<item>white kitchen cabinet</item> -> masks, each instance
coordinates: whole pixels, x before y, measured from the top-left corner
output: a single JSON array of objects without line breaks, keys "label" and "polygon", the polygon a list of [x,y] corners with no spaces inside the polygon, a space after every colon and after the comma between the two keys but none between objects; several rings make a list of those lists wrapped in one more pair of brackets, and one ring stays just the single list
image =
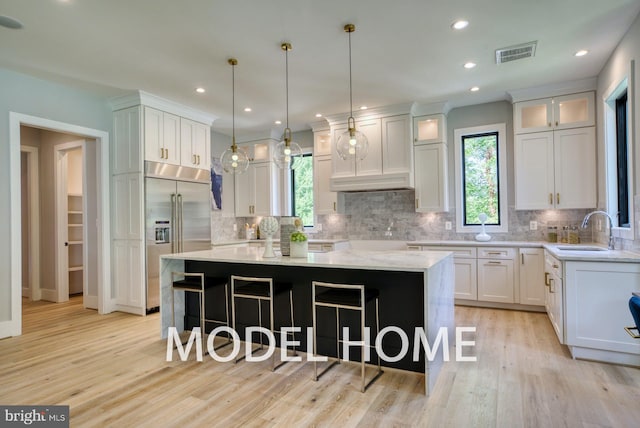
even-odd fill
[{"label": "white kitchen cabinet", "polygon": [[112,270],[113,282],[116,287],[116,304],[126,307],[121,309],[131,308],[129,311],[137,313],[144,314],[145,302],[145,287],[146,281],[144,269],[145,263],[142,240],[113,240],[113,247]]},{"label": "white kitchen cabinet", "polygon": [[112,210],[112,230],[114,239],[125,239],[130,240],[143,239],[144,222],[143,207],[144,197],[143,184],[143,180],[140,173],[131,173],[127,174],[121,174],[113,176],[111,204]]},{"label": "white kitchen cabinet", "polygon": [[177,165],[180,165],[180,118],[181,117],[146,106],[144,108],[144,138],[145,160]]},{"label": "white kitchen cabinet", "polygon": [[237,217],[266,216],[280,215],[278,194],[279,182],[279,171],[273,162],[252,162],[244,173],[235,176],[235,212]]},{"label": "white kitchen cabinet", "polygon": [[563,264],[557,259],[545,251],[545,283],[546,287],[545,296],[545,307],[550,321],[555,332],[561,344],[565,344],[564,299],[563,274]]},{"label": "white kitchen cabinet", "polygon": [[489,249],[480,247],[478,255],[477,277],[478,285],[478,300],[482,301],[506,303],[515,303],[515,298],[514,287],[515,281],[514,268],[514,262],[513,257],[516,251],[510,248]]},{"label": "white kitchen cabinet", "polygon": [[313,171],[314,177],[314,211],[315,215],[332,214],[337,211],[337,193],[330,190],[330,183],[332,163],[331,156],[314,156],[314,167]]},{"label": "white kitchen cabinet", "polygon": [[476,300],[478,299],[477,266],[477,260],[473,259],[454,258],[454,265],[455,287],[454,297],[457,299]]},{"label": "white kitchen cabinet", "polygon": [[596,207],[596,164],[595,127],[580,128],[515,135],[515,155],[516,209],[530,210],[535,209],[568,209],[591,208]]},{"label": "white kitchen cabinet", "polygon": [[113,112],[114,120],[114,140],[117,144],[111,144],[112,152],[112,174],[117,174],[137,172],[141,173],[143,169],[142,153],[140,149],[141,122],[142,112],[141,107],[137,106]]},{"label": "white kitchen cabinet", "polygon": [[623,327],[634,326],[634,321],[628,308],[628,302],[633,291],[640,291],[640,265],[636,263],[586,262],[565,261],[565,273],[566,343],[574,357],[640,366],[640,342],[627,334]]},{"label": "white kitchen cabinet", "polygon": [[414,147],[414,161],[416,212],[447,212],[449,209],[448,196],[448,163],[447,146],[443,143],[436,144],[427,144]]},{"label": "white kitchen cabinet", "polygon": [[321,129],[314,132],[314,149],[313,156],[331,156],[332,152],[331,139],[331,133],[329,129]]},{"label": "white kitchen cabinet", "polygon": [[205,125],[185,118],[180,118],[180,164],[184,166],[202,169],[209,169],[211,164],[210,155],[210,134],[209,127]]},{"label": "white kitchen cabinet", "polygon": [[411,119],[409,115],[401,115],[399,116],[385,117],[381,119],[382,133],[382,170],[384,174],[407,174],[413,171],[413,146],[409,143],[411,140]]},{"label": "white kitchen cabinet", "polygon": [[419,116],[413,118],[413,127],[414,145],[437,143],[447,143],[446,132],[447,132],[446,123],[446,116],[443,114],[437,114],[433,115]]},{"label": "white kitchen cabinet", "polygon": [[519,248],[519,303],[528,305],[545,306],[544,260],[544,253],[542,249],[538,248]]},{"label": "white kitchen cabinet", "polygon": [[539,99],[514,103],[514,130],[517,134],[582,127],[595,126],[595,100],[593,91],[548,98]]},{"label": "white kitchen cabinet", "polygon": [[332,126],[332,166],[331,191],[351,191],[414,188],[413,165],[413,153],[411,149],[411,123],[409,114],[404,115],[387,116],[356,121],[356,129],[366,135],[369,144],[368,155],[363,159],[350,159],[344,160],[337,154],[336,145],[339,136],[347,131],[347,124],[343,123]]}]

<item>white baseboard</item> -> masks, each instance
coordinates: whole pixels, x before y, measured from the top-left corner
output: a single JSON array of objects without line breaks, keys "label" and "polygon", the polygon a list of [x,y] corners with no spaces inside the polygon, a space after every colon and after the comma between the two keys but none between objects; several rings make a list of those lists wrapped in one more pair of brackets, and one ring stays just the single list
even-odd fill
[{"label": "white baseboard", "polygon": [[12,321],[2,321],[0,324],[0,339],[17,336],[21,335],[21,327],[20,323],[15,323]]},{"label": "white baseboard", "polygon": [[640,355],[596,349],[572,346],[568,346],[573,358],[611,363],[631,366],[636,367],[640,367]]},{"label": "white baseboard", "polygon": [[24,287],[22,287],[22,297],[26,297],[29,298],[31,297],[30,288]]},{"label": "white baseboard", "polygon": [[85,308],[92,309],[98,309],[98,297],[96,296],[88,296],[84,295],[83,298],[83,304]]},{"label": "white baseboard", "polygon": [[115,309],[117,311],[133,314],[137,315],[146,316],[146,309],[144,308],[134,307],[118,304]]},{"label": "white baseboard", "polygon": [[57,290],[49,289],[41,289],[41,300],[43,300],[53,302],[58,302],[58,295]]}]

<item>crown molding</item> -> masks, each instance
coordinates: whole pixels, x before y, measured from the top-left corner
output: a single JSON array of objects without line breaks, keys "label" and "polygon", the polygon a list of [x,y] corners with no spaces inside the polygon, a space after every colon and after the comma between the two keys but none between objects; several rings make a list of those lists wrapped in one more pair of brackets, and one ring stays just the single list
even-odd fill
[{"label": "crown molding", "polygon": [[[378,107],[355,111],[353,115],[355,120],[370,119],[378,119],[384,117],[406,114],[411,114],[415,102],[407,103]],[[325,118],[332,127],[337,124],[346,123],[350,115],[349,112],[325,116]]]},{"label": "crown molding", "polygon": [[330,129],[330,125],[328,121],[324,119],[323,120],[315,122],[309,123],[309,125],[311,128],[312,132],[316,132],[327,131]]},{"label": "crown molding", "polygon": [[451,108],[451,104],[447,101],[440,102],[436,102],[426,103],[427,104],[416,102],[412,110],[412,115],[417,116],[437,114],[442,114],[447,115]]},{"label": "crown molding", "polygon": [[546,98],[588,91],[595,91],[597,88],[597,77],[573,81],[563,82],[540,86],[513,90],[507,92],[511,99],[511,103],[536,99]]},{"label": "crown molding", "polygon": [[205,124],[210,126],[218,117],[176,102],[151,94],[147,92],[138,90],[126,95],[110,99],[109,102],[113,111],[115,111],[140,105],[147,106]]}]

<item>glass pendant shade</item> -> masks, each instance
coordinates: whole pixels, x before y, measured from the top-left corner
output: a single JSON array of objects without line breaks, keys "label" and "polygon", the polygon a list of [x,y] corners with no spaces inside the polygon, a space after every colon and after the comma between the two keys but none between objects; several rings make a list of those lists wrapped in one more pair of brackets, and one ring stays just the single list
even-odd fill
[{"label": "glass pendant shade", "polygon": [[281,142],[277,144],[274,151],[273,160],[278,167],[282,169],[294,169],[297,165],[295,158],[302,155],[302,150],[296,142],[292,141],[290,128],[286,128]]},{"label": "glass pendant shade", "polygon": [[363,133],[355,129],[355,123],[352,124],[353,118],[349,118],[349,126],[348,130],[340,135],[336,144],[336,150],[341,159],[345,160],[350,159],[355,159],[362,160],[367,156],[369,147],[368,139]]},{"label": "glass pendant shade", "polygon": [[238,149],[234,141],[232,146],[228,149],[224,151],[221,157],[221,162],[222,168],[225,173],[236,174],[241,174],[247,170],[249,165],[249,161],[248,157],[244,151]]}]

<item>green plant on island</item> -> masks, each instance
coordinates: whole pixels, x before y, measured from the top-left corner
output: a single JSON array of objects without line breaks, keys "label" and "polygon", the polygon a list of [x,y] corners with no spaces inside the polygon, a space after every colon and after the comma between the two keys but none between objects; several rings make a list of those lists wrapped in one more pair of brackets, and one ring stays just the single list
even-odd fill
[{"label": "green plant on island", "polygon": [[303,242],[307,241],[307,237],[303,232],[297,231],[295,232],[293,232],[290,236],[290,241],[293,242]]}]

